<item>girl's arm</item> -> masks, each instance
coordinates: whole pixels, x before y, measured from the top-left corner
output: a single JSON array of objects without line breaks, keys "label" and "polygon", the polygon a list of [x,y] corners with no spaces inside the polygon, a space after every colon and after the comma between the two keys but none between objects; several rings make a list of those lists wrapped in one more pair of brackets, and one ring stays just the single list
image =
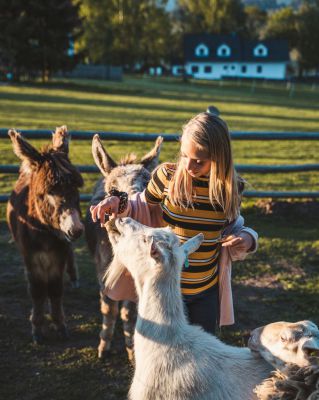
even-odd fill
[{"label": "girl's arm", "polygon": [[239,216],[238,218],[227,226],[223,232],[223,236],[225,236],[222,246],[228,248],[232,261],[244,259],[248,254],[256,251],[258,247],[258,235],[253,229],[244,226],[244,220],[242,216]]},{"label": "girl's arm", "polygon": [[[108,196],[96,205],[90,207],[91,216],[94,222],[100,219],[101,226],[104,226],[105,220],[105,215],[109,215],[113,218],[120,217],[125,217],[129,216],[147,225],[150,225],[148,223],[139,219],[139,209],[146,208],[153,214],[159,209],[159,204],[163,201],[164,188],[167,180],[166,176],[165,165],[161,165],[154,171],[146,189],[141,193],[137,193],[128,200],[123,211],[119,212],[122,206],[120,198],[116,196]],[[142,203],[144,203],[142,207]]]}]

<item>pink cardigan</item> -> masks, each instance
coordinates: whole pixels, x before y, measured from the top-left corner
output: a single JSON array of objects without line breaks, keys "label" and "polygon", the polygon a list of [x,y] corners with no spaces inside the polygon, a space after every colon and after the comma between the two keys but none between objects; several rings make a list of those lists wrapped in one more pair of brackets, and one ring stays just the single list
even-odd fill
[{"label": "pink cardigan", "polygon": [[[234,324],[234,314],[231,283],[231,277],[232,261],[242,260],[247,256],[248,252],[236,251],[230,247],[222,247],[219,259],[219,290],[220,312],[220,318],[219,325],[222,326]],[[162,210],[160,206],[149,206],[145,199],[145,195],[143,191],[132,196],[124,213],[118,216],[123,217],[128,216],[142,223],[147,226],[154,227],[161,227],[165,226],[162,216]],[[133,280],[129,273],[124,273],[117,283],[112,289],[106,288],[104,292],[107,296],[114,300],[136,299],[136,294]],[[223,235],[227,235],[232,234],[237,235],[242,232],[247,232],[254,238],[254,249],[248,253],[256,252],[257,248],[257,243],[258,237],[257,233],[253,230],[244,226],[244,219],[240,215],[236,220],[228,225],[224,230]]]}]

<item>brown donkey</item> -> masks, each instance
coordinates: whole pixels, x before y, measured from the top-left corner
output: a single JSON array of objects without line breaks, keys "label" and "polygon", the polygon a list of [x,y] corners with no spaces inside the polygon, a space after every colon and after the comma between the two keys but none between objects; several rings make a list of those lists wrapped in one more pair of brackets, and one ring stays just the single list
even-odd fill
[{"label": "brown donkey", "polygon": [[52,140],[52,144],[41,151],[37,150],[26,141],[20,134],[13,130],[8,132],[13,144],[14,153],[22,160],[19,177],[11,194],[7,207],[7,220],[10,229],[24,260],[27,278],[33,306],[31,316],[32,336],[35,343],[40,343],[44,340],[43,333],[45,302],[49,300],[51,316],[58,333],[62,338],[66,338],[68,334],[65,323],[62,303],[63,287],[63,272],[67,270],[74,285],[77,286],[77,275],[71,241],[79,237],[83,231],[83,226],[80,220],[79,195],[78,188],[84,184],[81,175],[71,163],[68,156],[68,145],[69,139],[66,126],[55,129]]},{"label": "brown donkey", "polygon": [[[134,156],[129,156],[124,159],[117,165],[106,151],[101,143],[98,135],[95,135],[92,142],[92,151],[95,162],[99,168],[104,177],[97,182],[90,205],[96,205],[102,200],[112,187],[127,192],[130,198],[134,193],[141,192],[145,189],[150,177],[150,173],[157,165],[162,141],[162,137],[158,137],[152,150],[147,154],[138,162]],[[107,231],[100,226],[100,222],[94,223],[88,207],[85,223],[85,233],[89,248],[95,260],[97,271],[97,275],[100,287],[100,292],[101,310],[103,317],[102,329],[100,333],[100,343],[98,349],[98,356],[101,358],[106,355],[110,348],[116,320],[119,312],[119,303],[110,299],[103,294],[104,285],[103,280],[106,270],[113,258],[111,245],[108,238]],[[128,301],[122,301],[120,313],[123,324],[126,346],[129,359],[132,360],[133,356],[133,336],[135,327],[136,315],[136,307],[135,303]]]}]

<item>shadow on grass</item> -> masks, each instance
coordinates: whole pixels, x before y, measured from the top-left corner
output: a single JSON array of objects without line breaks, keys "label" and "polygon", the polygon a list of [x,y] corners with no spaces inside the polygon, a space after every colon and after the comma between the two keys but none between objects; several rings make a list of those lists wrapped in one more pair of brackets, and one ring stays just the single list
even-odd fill
[{"label": "shadow on grass", "polygon": [[[33,84],[23,85],[31,88],[50,89],[59,89],[72,92],[119,95],[131,97],[141,96],[146,99],[173,100],[177,101],[192,100],[196,102],[201,101],[207,101],[209,105],[210,101],[238,103],[239,104],[256,105],[256,98],[260,104],[294,108],[300,110],[300,103],[296,104],[296,99],[286,98],[285,92],[273,92],[262,89],[265,93],[258,92],[253,95],[241,88],[230,87],[222,88],[214,87],[215,90],[210,93],[204,90],[209,88],[202,87],[195,84],[181,87],[181,91],[176,91],[176,87],[172,84],[163,87],[151,84],[149,88],[145,87],[142,89],[136,86],[128,89],[127,84],[123,83],[123,88],[119,82],[115,87],[110,87],[93,84],[88,84],[86,80],[84,84],[72,82],[59,83],[53,82],[49,84]],[[103,101],[97,100],[84,100],[78,99],[68,96],[55,96],[34,94],[30,95],[26,94],[13,94],[8,91],[2,91],[0,98],[4,98],[9,100],[34,101],[42,102],[87,105],[102,107],[112,106],[119,107],[123,107],[124,102]],[[156,105],[157,110],[177,112],[183,111],[193,113],[194,108],[180,103],[179,107],[160,105]],[[314,99],[305,97],[302,103],[303,109],[318,110],[319,108],[313,100],[318,99],[318,95],[314,94],[309,95]],[[139,104],[134,103],[132,104],[125,104],[125,108],[134,108],[139,109],[154,110],[155,105]],[[257,117],[254,113],[245,115],[248,116]],[[316,122],[319,119],[312,119]],[[213,97],[218,96],[218,100]],[[292,120],[296,117],[291,116]]]},{"label": "shadow on grass", "polygon": [[[114,346],[109,358],[102,362],[97,359],[96,350],[99,341],[100,319],[98,300],[98,292],[93,263],[88,253],[83,238],[76,245],[76,254],[80,269],[81,287],[75,291],[66,286],[64,304],[71,336],[69,342],[59,342],[53,332],[46,345],[37,347],[30,343],[30,324],[28,320],[31,304],[26,288],[21,261],[14,245],[8,243],[10,236],[4,221],[0,221],[0,250],[2,257],[0,265],[0,332],[1,352],[0,375],[0,397],[10,400],[39,400],[45,398],[56,400],[87,398],[92,399],[125,400],[132,374],[132,370],[127,361],[120,324],[117,325]],[[222,328],[221,337],[228,343],[244,345],[243,337],[250,329],[271,322],[281,320],[295,321],[303,319],[310,319],[318,323],[319,299],[317,295],[319,288],[319,280],[317,268],[319,264],[318,249],[315,241],[319,236],[318,216],[310,214],[302,217],[291,211],[285,215],[263,215],[257,208],[245,208],[246,224],[255,228],[260,234],[260,249],[254,256],[233,266],[234,297],[236,324],[233,328]]]}]

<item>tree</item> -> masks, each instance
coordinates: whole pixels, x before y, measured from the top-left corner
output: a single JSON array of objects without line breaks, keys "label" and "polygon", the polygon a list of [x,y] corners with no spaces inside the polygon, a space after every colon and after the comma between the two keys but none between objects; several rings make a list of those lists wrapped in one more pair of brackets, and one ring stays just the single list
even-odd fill
[{"label": "tree", "polygon": [[263,10],[257,6],[247,6],[244,10],[246,15],[245,22],[245,36],[246,36],[252,39],[258,39],[260,36],[262,30],[266,23],[267,19],[267,12]]},{"label": "tree", "polygon": [[240,32],[244,29],[245,15],[243,6],[240,0],[179,0],[179,5],[184,11],[186,19],[185,19],[187,26],[187,31],[193,33],[208,33],[227,34],[235,32]]},{"label": "tree", "polygon": [[83,33],[78,39],[75,44],[76,51],[82,51],[89,61],[95,63],[99,62],[108,63],[110,56],[110,50],[112,43],[112,38],[113,34],[112,29],[112,18],[116,11],[115,2],[111,0],[83,0],[79,3],[79,10],[80,18],[82,19]]},{"label": "tree", "polygon": [[318,68],[319,62],[319,51],[318,47],[319,39],[319,4],[318,0],[309,0],[304,2],[296,12],[292,8],[287,7],[277,11],[270,15],[263,33],[263,38],[276,38],[287,39],[290,50],[294,50],[295,57],[299,64],[299,73],[301,76],[304,69]]},{"label": "tree", "polygon": [[319,49],[318,45],[319,41],[319,8],[318,1],[306,1],[300,8],[298,12],[297,19],[298,42],[297,46],[299,54],[299,61],[301,72],[301,74],[303,69],[311,69],[319,67]]},{"label": "tree", "polygon": [[74,60],[68,54],[71,44],[75,37],[80,26],[80,22],[77,11],[77,7],[67,0],[47,0],[43,2],[32,0],[25,1],[21,0],[13,0],[9,2],[5,0],[0,0],[0,20],[1,24],[0,39],[0,50],[2,62],[6,64],[13,71],[14,75],[18,80],[22,73],[31,76],[35,76],[40,72],[43,80],[47,79],[54,71],[70,68]]},{"label": "tree", "polygon": [[80,7],[80,14],[83,20],[84,33],[78,44],[78,48],[85,52],[89,61],[96,63],[109,63],[115,65],[121,65],[131,67],[136,63],[155,63],[166,57],[167,52],[169,48],[171,22],[168,14],[165,10],[165,5],[167,1],[149,0],[83,0]]},{"label": "tree", "polygon": [[278,10],[269,15],[267,22],[260,36],[264,39],[274,39],[278,38],[288,40],[289,48],[292,49],[297,45],[298,40],[297,23],[297,19],[296,14],[291,7],[285,7]]}]

